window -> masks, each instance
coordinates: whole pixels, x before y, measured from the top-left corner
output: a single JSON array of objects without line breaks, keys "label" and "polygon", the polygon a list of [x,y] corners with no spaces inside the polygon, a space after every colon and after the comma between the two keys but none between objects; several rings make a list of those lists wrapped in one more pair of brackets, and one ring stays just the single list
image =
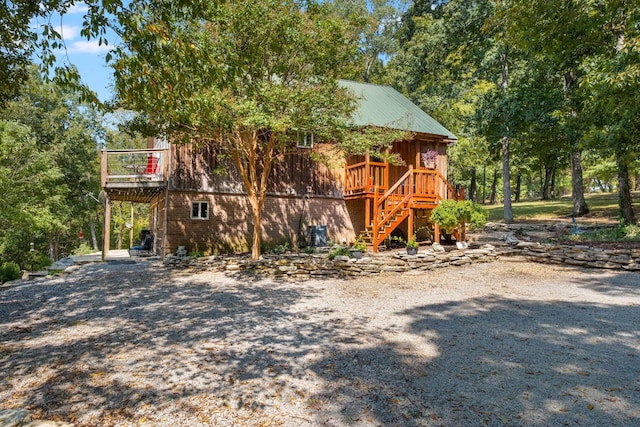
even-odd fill
[{"label": "window", "polygon": [[312,133],[308,133],[306,132],[302,133],[302,132],[298,134],[298,142],[297,147],[300,148],[313,148],[313,140],[314,138]]},{"label": "window", "polygon": [[207,220],[209,216],[209,203],[204,201],[197,201],[192,203],[191,218],[196,219]]}]

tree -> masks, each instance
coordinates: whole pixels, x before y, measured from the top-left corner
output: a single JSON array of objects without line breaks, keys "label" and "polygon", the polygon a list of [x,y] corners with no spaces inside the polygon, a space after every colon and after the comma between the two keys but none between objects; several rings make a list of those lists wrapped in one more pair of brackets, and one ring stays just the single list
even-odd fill
[{"label": "tree", "polygon": [[600,155],[605,158],[613,154],[617,171],[620,218],[623,223],[636,223],[636,218],[632,203],[630,179],[630,168],[640,151],[640,126],[638,119],[640,112],[640,83],[638,79],[640,72],[640,13],[637,6],[625,1],[611,0],[605,2],[601,11],[606,24],[599,28],[603,42],[601,48],[593,52],[583,61],[582,68],[585,73],[585,87],[590,96],[586,108],[593,120],[589,125],[588,139],[599,148]]},{"label": "tree", "polygon": [[15,261],[24,266],[31,242],[39,235],[60,225],[53,212],[59,207],[59,196],[54,185],[61,175],[60,171],[51,160],[49,153],[40,150],[31,130],[28,126],[12,121],[0,120],[0,192],[2,199],[0,206],[0,257],[4,260]]},{"label": "tree", "polygon": [[[409,38],[404,40],[402,52],[391,64],[404,68],[410,64],[408,79],[410,92],[418,88],[422,91],[428,92],[436,105],[431,109],[437,117],[442,118],[438,113],[444,107],[450,111],[441,115],[450,119],[442,121],[448,126],[458,121],[464,123],[460,128],[482,137],[499,140],[502,158],[504,208],[504,220],[508,223],[514,221],[511,206],[510,170],[510,148],[514,118],[511,91],[511,68],[514,63],[513,50],[505,36],[505,24],[499,20],[492,19],[497,4],[494,0],[476,1],[462,0],[445,2],[421,2],[409,11],[413,17],[407,30],[400,33]],[[452,107],[468,90],[477,91],[477,88],[484,88],[484,97],[490,97],[492,102],[481,101],[476,103],[473,108],[476,117],[485,118],[483,123],[471,124],[472,114],[450,120],[457,112]],[[423,16],[416,16],[417,11],[422,11]]]},{"label": "tree", "polygon": [[357,54],[354,59],[356,69],[353,78],[360,81],[380,83],[384,81],[385,73],[384,60],[397,52],[397,39],[395,35],[401,22],[400,9],[405,2],[404,0],[333,0],[331,4],[338,14],[346,19],[353,20],[357,25],[355,29],[357,39],[359,40]]},{"label": "tree", "polygon": [[150,4],[144,7],[132,6],[132,14],[122,22],[122,46],[113,54],[117,95],[123,106],[146,114],[148,123],[154,124],[158,133],[167,132],[174,142],[198,141],[215,145],[232,158],[251,206],[253,223],[252,258],[260,257],[261,219],[269,177],[277,154],[290,149],[301,133],[313,132],[316,141],[335,141],[339,148],[362,152],[376,142],[360,132],[351,132],[347,122],[356,102],[337,82],[352,62],[357,49],[354,27],[334,14],[325,3],[267,0],[250,2],[224,2],[186,9],[172,3]]},{"label": "tree", "polygon": [[598,30],[603,24],[598,2],[579,2],[571,0],[553,0],[549,2],[504,2],[499,15],[509,18],[509,35],[516,45],[529,52],[537,52],[561,79],[557,84],[557,90],[562,91],[564,104],[558,112],[561,116],[562,138],[570,149],[572,178],[573,216],[585,215],[589,210],[584,197],[582,170],[583,132],[585,120],[583,112],[584,99],[580,84],[584,74],[580,66],[582,61],[602,43],[602,36]]},{"label": "tree", "polygon": [[0,107],[8,100],[15,98],[28,75],[28,67],[31,62],[31,56],[33,52],[35,36],[30,27],[30,20],[39,10],[39,3],[34,1],[24,2],[4,1],[0,6]]},{"label": "tree", "polygon": [[26,126],[32,133],[35,143],[36,150],[46,157],[48,164],[40,164],[42,171],[57,171],[56,178],[48,180],[46,190],[31,193],[29,201],[43,210],[37,217],[38,223],[30,225],[30,232],[44,240],[50,258],[58,259],[62,253],[68,254],[72,249],[78,246],[78,232],[87,226],[86,221],[96,209],[95,204],[86,197],[88,193],[99,191],[99,173],[97,153],[99,146],[97,141],[101,131],[98,119],[89,109],[78,104],[73,92],[62,90],[53,84],[44,82],[37,73],[35,69],[31,69],[30,77],[24,85],[23,94],[14,100],[7,102],[2,112],[4,117]]}]

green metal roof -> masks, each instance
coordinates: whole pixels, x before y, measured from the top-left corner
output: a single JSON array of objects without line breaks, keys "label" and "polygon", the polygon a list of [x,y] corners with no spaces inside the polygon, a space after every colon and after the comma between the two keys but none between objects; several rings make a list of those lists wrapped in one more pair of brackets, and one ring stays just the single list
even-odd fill
[{"label": "green metal roof", "polygon": [[450,139],[457,139],[455,135],[426,113],[400,93],[391,87],[356,82],[344,80],[339,80],[340,85],[353,93],[359,101],[358,107],[352,119],[356,126],[376,126],[422,133],[429,134],[442,135]]}]

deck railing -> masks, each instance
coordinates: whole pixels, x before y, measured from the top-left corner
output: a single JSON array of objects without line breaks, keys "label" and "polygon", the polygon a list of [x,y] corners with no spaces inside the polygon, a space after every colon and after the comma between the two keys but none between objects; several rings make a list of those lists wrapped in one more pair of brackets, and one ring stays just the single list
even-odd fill
[{"label": "deck railing", "polygon": [[376,187],[383,192],[389,187],[388,169],[386,164],[382,162],[366,161],[347,166],[345,172],[345,195],[351,195],[372,193]]},{"label": "deck railing", "polygon": [[168,149],[125,149],[123,150],[103,150],[101,153],[101,183],[104,188],[109,183],[161,182],[166,180],[168,167],[167,169]]}]

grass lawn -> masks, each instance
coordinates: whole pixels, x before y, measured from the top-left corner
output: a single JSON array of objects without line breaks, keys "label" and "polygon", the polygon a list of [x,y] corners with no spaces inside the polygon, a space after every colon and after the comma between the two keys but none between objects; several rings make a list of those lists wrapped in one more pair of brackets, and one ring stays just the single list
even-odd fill
[{"label": "grass lawn", "polygon": [[[524,201],[512,204],[515,222],[530,222],[571,221],[572,201],[571,196],[549,201],[535,200]],[[578,218],[578,222],[618,223],[618,193],[594,193],[584,195],[590,211],[588,215]],[[503,221],[503,205],[483,205],[489,214],[489,221]],[[634,209],[636,216],[640,218],[640,192],[634,192],[632,196],[634,201]]]}]

